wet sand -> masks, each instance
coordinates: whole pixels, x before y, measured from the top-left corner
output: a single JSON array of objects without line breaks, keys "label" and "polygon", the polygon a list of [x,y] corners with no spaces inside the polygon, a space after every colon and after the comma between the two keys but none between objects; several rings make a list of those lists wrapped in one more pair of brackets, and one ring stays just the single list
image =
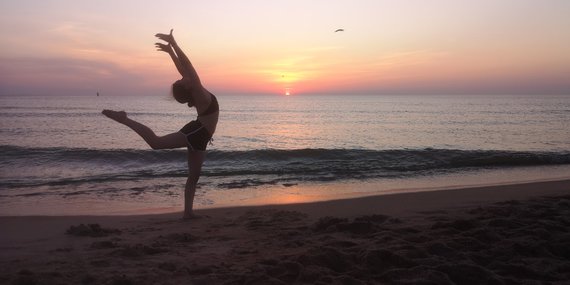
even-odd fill
[{"label": "wet sand", "polygon": [[375,196],[315,203],[210,209],[196,211],[202,217],[187,221],[179,220],[180,213],[134,216],[0,217],[0,284],[377,284],[564,284],[570,277],[570,180]]}]

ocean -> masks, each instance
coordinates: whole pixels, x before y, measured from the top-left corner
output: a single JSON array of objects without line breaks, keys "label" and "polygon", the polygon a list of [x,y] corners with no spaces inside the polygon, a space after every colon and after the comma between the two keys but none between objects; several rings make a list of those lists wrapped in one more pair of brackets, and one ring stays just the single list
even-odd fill
[{"label": "ocean", "polygon": [[[209,148],[195,200],[195,208],[313,201],[355,196],[469,186],[570,178],[570,96],[556,95],[323,95],[219,95],[220,119],[213,143]],[[108,97],[103,94],[98,96],[0,96],[0,215],[83,215],[154,213],[181,211],[184,185],[187,172],[186,149],[152,150],[131,130],[101,115],[103,109],[126,110],[130,117],[149,126],[159,135],[175,132],[196,116],[196,112],[164,95],[153,97],[124,96]]]}]

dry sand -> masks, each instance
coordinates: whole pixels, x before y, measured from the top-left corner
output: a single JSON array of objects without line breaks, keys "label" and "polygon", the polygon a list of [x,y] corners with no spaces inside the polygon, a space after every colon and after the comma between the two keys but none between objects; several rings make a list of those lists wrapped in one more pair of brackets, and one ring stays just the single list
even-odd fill
[{"label": "dry sand", "polygon": [[213,209],[197,211],[201,218],[188,221],[179,220],[180,213],[163,215],[98,217],[90,216],[58,217],[0,217],[0,284],[523,284],[568,284],[570,277],[570,181],[555,181],[523,184],[377,196],[316,203],[272,206]]}]

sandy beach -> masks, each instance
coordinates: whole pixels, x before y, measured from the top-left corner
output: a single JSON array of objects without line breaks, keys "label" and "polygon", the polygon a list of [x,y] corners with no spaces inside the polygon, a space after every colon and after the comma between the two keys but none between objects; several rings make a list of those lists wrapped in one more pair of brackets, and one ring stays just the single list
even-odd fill
[{"label": "sandy beach", "polygon": [[180,213],[138,216],[0,217],[0,284],[523,284],[567,284],[570,277],[570,180],[555,181],[375,196],[314,203],[209,209],[197,211],[199,218],[187,221],[180,220]]}]

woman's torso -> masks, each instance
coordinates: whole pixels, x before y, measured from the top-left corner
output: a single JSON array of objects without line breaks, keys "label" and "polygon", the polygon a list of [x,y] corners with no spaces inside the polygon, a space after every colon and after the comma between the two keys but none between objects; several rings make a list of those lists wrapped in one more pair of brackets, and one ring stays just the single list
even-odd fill
[{"label": "woman's torso", "polygon": [[218,122],[219,114],[219,105],[216,97],[212,93],[208,92],[206,93],[210,95],[211,100],[209,104],[205,111],[201,112],[202,113],[198,112],[198,116],[197,120],[199,120],[202,124],[209,132],[212,136],[214,134]]}]

